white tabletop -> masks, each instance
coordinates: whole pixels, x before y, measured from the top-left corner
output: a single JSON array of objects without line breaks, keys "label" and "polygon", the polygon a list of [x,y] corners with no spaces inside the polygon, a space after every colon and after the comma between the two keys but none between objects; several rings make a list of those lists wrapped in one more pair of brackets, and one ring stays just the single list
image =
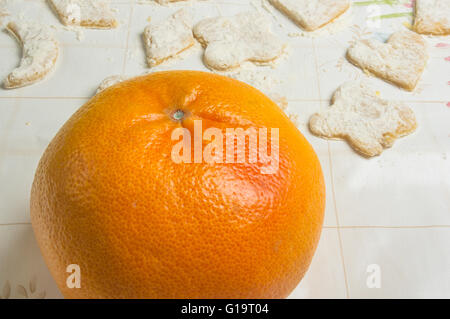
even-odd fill
[{"label": "white tabletop", "polygon": [[[405,28],[412,19],[410,15],[395,18],[373,19],[367,17],[395,13],[412,13],[411,1],[399,1],[399,5],[353,6],[353,18],[349,26],[336,34],[317,37],[295,36],[300,30],[286,18],[274,10],[260,9],[273,20],[273,31],[289,43],[291,53],[274,68],[259,68],[268,71],[279,81],[275,90],[289,101],[288,113],[298,115],[298,127],[314,147],[321,161],[327,185],[327,203],[325,223],[320,243],[309,272],[292,294],[292,298],[345,298],[450,297],[450,37],[428,38],[430,61],[415,92],[406,92],[375,78],[371,78],[346,61],[345,52],[352,42],[361,38],[387,39],[392,32]],[[56,71],[46,80],[32,86],[14,90],[0,89],[0,297],[21,298],[62,298],[42,258],[33,234],[29,213],[29,194],[35,168],[47,144],[72,113],[92,96],[101,80],[110,75],[120,74],[131,76],[150,71],[145,62],[141,38],[144,27],[151,21],[160,21],[183,6],[190,7],[197,21],[206,17],[228,15],[255,9],[260,1],[233,0],[225,1],[211,0],[172,5],[167,7],[132,0],[112,1],[118,12],[120,26],[114,30],[83,30],[82,34],[63,28],[44,1],[6,0],[11,15],[55,25],[62,52]],[[420,127],[415,133],[399,140],[379,157],[368,160],[357,155],[344,141],[325,141],[312,135],[307,128],[307,120],[315,111],[328,106],[332,92],[345,81],[367,78],[385,98],[405,101],[415,112]],[[4,79],[20,60],[20,48],[13,38],[4,32],[0,34],[0,79]],[[202,50],[198,47],[182,57],[152,70],[186,69],[207,70],[201,60]],[[380,287],[371,287],[371,273],[374,269],[381,274]]]}]

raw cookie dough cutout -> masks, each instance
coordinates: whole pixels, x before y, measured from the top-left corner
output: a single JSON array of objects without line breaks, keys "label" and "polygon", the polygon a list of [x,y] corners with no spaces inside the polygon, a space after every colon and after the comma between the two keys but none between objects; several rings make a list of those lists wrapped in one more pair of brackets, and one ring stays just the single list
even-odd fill
[{"label": "raw cookie dough cutout", "polygon": [[347,53],[347,57],[350,62],[364,70],[369,72],[383,79],[409,91],[413,91],[417,84],[425,68],[428,59],[426,43],[421,36],[409,30],[395,32],[385,44],[376,40],[360,40],[350,47]]},{"label": "raw cookie dough cutout", "polygon": [[9,22],[6,29],[22,44],[22,56],[19,67],[13,70],[7,77],[4,82],[4,87],[8,89],[16,88],[30,85],[41,80],[46,76],[54,69],[59,53],[59,45],[49,28],[34,23],[16,22]]},{"label": "raw cookie dough cutout", "polygon": [[287,45],[270,31],[271,22],[264,16],[258,13],[242,13],[231,17],[218,17],[205,19],[196,24],[193,31],[196,38],[205,48],[204,57],[204,63],[211,69],[222,71],[227,71],[239,67],[245,62],[249,61],[257,64],[268,64],[274,61],[282,55]]},{"label": "raw cookie dough cutout", "polygon": [[415,31],[422,34],[437,35],[450,35],[450,0],[416,0],[415,9],[415,18],[413,27]]},{"label": "raw cookie dough cutout", "polygon": [[105,0],[48,0],[49,4],[56,13],[63,24],[67,26],[79,26],[88,28],[109,29],[117,27],[118,23],[113,12],[110,8],[109,1]]},{"label": "raw cookie dough cutout", "polygon": [[144,35],[144,41],[145,45],[147,62],[151,68],[168,59],[176,56],[194,45],[195,41],[192,32],[192,18],[190,13],[186,9],[181,9],[175,13],[166,20],[161,23],[155,25],[151,24],[145,28]]},{"label": "raw cookie dough cutout", "polygon": [[342,85],[335,93],[332,100],[332,104],[328,109],[315,114],[310,118],[309,125],[311,132],[320,137],[332,139],[334,138],[346,140],[356,152],[366,157],[373,157],[381,154],[385,148],[390,148],[398,138],[412,133],[416,129],[417,125],[415,116],[412,110],[408,107],[398,102],[387,101],[379,97],[375,91],[365,83],[357,82],[349,82]]},{"label": "raw cookie dough cutout", "polygon": [[107,77],[101,82],[96,91],[96,95],[97,94],[114,85],[122,82],[128,79],[128,77],[120,75],[113,75],[108,77]]},{"label": "raw cookie dough cutout", "polygon": [[351,4],[349,0],[317,0],[313,1],[309,0],[270,0],[270,3],[276,8],[283,13],[301,28],[307,31],[314,31],[325,26],[333,21],[343,14],[350,8]]}]

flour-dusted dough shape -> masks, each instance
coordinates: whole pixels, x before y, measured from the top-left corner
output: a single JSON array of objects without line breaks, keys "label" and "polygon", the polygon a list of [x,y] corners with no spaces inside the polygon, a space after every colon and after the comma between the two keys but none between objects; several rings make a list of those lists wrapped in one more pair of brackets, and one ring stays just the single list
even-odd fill
[{"label": "flour-dusted dough shape", "polygon": [[294,22],[303,29],[307,31],[314,31],[328,24],[333,21],[344,13],[350,8],[351,4],[349,0],[317,0],[313,1],[309,0],[270,0],[271,4],[276,8],[282,12]]},{"label": "flour-dusted dough shape", "polygon": [[413,91],[419,81],[425,67],[428,59],[426,43],[421,36],[414,32],[407,30],[394,33],[389,39],[387,43],[382,43],[376,40],[361,40],[357,42],[348,50],[347,55],[349,61],[362,69],[371,73],[406,90]]},{"label": "flour-dusted dough shape", "polygon": [[309,121],[309,127],[313,134],[325,138],[333,138],[344,139],[359,153],[364,156],[369,157],[380,155],[384,149],[392,146],[396,139],[409,134],[416,130],[417,125],[414,113],[410,108],[400,103],[385,100],[379,97],[375,91],[370,86],[363,82],[349,82],[342,85],[334,94],[331,107],[324,111],[314,114]]},{"label": "flour-dusted dough shape", "polygon": [[4,87],[8,89],[16,88],[30,85],[41,80],[54,69],[59,53],[59,45],[49,28],[35,23],[15,22],[8,22],[7,29],[22,45],[22,58],[19,66],[8,75],[4,82]]},{"label": "flour-dusted dough shape", "polygon": [[97,94],[114,85],[122,82],[128,79],[128,77],[120,75],[113,75],[108,77],[107,77],[101,82],[96,91],[96,95]]},{"label": "flour-dusted dough shape", "polygon": [[168,59],[176,56],[187,49],[193,46],[195,42],[192,32],[192,17],[188,10],[182,9],[175,13],[166,20],[159,24],[146,26],[144,33],[144,40],[146,51],[147,63],[152,67],[157,65]]},{"label": "flour-dusted dough shape", "polygon": [[113,12],[110,8],[108,0],[48,0],[50,5],[56,13],[63,24],[69,26],[78,26],[90,28],[109,29],[117,27],[118,23]]},{"label": "flour-dusted dough shape", "polygon": [[247,61],[259,64],[267,64],[275,60],[283,54],[286,46],[282,41],[271,32],[271,23],[266,17],[258,13],[242,13],[232,17],[219,17],[204,19],[194,26],[194,35],[205,48],[204,61],[207,66],[215,70],[226,71],[239,67],[243,63]]},{"label": "flour-dusted dough shape", "polygon": [[414,30],[419,33],[423,34],[438,35],[450,35],[450,0],[416,0],[415,11]]}]

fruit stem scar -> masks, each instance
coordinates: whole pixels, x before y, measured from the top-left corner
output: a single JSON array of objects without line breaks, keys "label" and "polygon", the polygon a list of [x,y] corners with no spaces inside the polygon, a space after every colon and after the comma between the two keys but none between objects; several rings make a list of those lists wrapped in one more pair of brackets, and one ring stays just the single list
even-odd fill
[{"label": "fruit stem scar", "polygon": [[180,121],[184,118],[185,114],[184,111],[180,110],[176,110],[172,115],[172,118],[176,121]]}]

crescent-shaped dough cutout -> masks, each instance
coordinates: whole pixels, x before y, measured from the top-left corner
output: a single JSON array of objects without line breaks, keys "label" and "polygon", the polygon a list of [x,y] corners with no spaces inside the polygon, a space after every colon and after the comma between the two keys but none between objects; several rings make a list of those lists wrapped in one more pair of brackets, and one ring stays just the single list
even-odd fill
[{"label": "crescent-shaped dough cutout", "polygon": [[9,22],[6,29],[22,44],[22,57],[19,66],[8,75],[4,82],[4,87],[8,89],[16,88],[30,85],[41,80],[51,72],[55,66],[59,51],[59,45],[48,28],[37,24],[19,22]]}]

